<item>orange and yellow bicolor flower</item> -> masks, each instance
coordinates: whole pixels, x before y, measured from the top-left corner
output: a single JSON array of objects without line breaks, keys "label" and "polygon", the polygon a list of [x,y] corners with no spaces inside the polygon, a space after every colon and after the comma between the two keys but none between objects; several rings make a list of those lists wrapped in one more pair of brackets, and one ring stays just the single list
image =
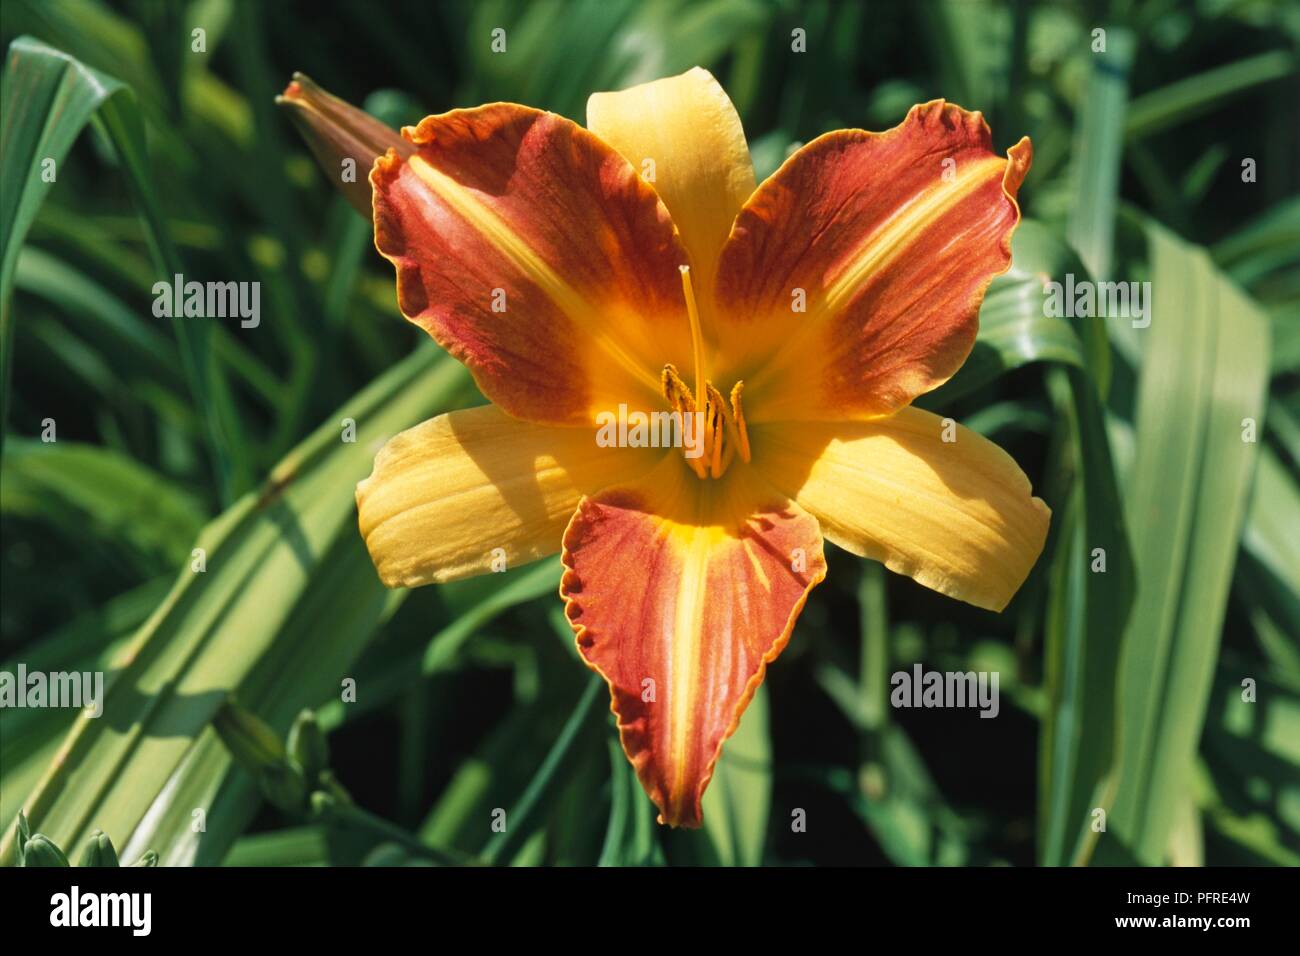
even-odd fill
[{"label": "orange and yellow bicolor flower", "polygon": [[[956,373],[975,342],[980,304],[991,279],[1008,268],[1020,185],[1032,158],[1028,138],[998,157],[982,116],[939,101],[919,105],[892,131],[833,131],[802,147],[759,185],[734,105],[709,72],[697,70],[589,100],[587,129],[557,115],[504,102],[427,117],[375,162],[371,175],[375,246],[395,267],[399,309],[469,368],[490,405],[438,416],[392,438],[356,490],[361,532],[384,584],[406,588],[485,573],[503,550],[512,566],[560,552],[564,568],[559,590],[583,660],[607,681],[624,750],[666,825],[699,826],[701,800],[721,751],[825,570],[822,538],[981,609],[1001,610],[1022,584],[1043,547],[1050,514],[1015,461],[987,439],[910,405]],[[608,448],[595,441],[597,417],[624,405],[635,410],[704,412],[704,452],[690,459],[677,448]]]}]

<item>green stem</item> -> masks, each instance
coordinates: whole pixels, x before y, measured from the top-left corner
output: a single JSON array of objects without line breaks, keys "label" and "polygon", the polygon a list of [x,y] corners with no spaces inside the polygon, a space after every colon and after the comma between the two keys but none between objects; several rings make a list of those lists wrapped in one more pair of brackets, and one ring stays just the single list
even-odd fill
[{"label": "green stem", "polygon": [[450,866],[473,865],[479,862],[470,855],[429,846],[421,842],[413,835],[392,823],[356,805],[339,805],[331,813],[332,822],[351,825],[398,844],[413,854],[440,864]]},{"label": "green stem", "polygon": [[[582,726],[598,698],[604,681],[593,676],[554,744],[508,818],[514,825],[515,833],[522,829],[521,824],[527,819],[549,787],[559,768],[571,749]],[[510,831],[503,830],[493,835],[483,853],[484,860],[490,864],[494,863],[508,844]]]}]

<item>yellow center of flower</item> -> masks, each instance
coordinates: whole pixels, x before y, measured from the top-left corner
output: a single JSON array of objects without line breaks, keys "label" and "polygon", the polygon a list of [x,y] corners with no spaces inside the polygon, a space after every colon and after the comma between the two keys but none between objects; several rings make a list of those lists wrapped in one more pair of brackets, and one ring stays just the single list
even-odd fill
[{"label": "yellow center of flower", "polygon": [[742,403],[743,381],[737,381],[732,389],[729,404],[708,379],[700,318],[688,265],[680,268],[691,332],[695,383],[693,395],[672,364],[665,364],[661,376],[662,391],[670,410],[682,416],[684,432],[690,436],[685,449],[687,463],[700,479],[721,477],[737,453],[747,463],[751,456]]}]

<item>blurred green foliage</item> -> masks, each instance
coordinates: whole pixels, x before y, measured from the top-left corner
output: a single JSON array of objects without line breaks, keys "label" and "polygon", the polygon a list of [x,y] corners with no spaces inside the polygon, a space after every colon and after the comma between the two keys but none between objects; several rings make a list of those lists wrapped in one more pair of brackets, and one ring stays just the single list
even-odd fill
[{"label": "blurred green foliage", "polygon": [[[71,859],[103,832],[129,860],[152,848],[166,864],[665,863],[1300,863],[1300,130],[1295,122],[1300,4],[1265,0],[798,2],[794,0],[569,0],[324,4],[210,0],[5,0],[0,35],[8,52],[0,95],[0,288],[6,431],[0,475],[0,667],[109,671],[105,717],[94,722],[57,709],[0,711],[0,856],[13,863],[18,809]],[[587,95],[699,66],[713,69],[741,111],[760,180],[799,144],[835,127],[889,128],[915,103],[941,96],[987,115],[999,148],[1030,134],[1035,149],[1011,271],[992,286],[971,362],[923,404],[997,437],[1055,511],[1049,546],[1022,592],[1001,617],[955,603],[840,552],[719,766],[699,833],[663,831],[617,746],[600,689],[578,661],[558,603],[556,562],[409,594],[380,587],[355,528],[352,492],[380,441],[430,415],[479,401],[466,374],[396,314],[391,269],[372,252],[368,226],[329,188],[272,100],[295,69],[396,126],[451,108],[503,98],[582,118]],[[318,709],[334,775],[356,802],[295,815],[264,805],[255,775],[235,763],[212,725],[231,695],[281,737],[304,707]],[[998,670],[1005,699],[1000,718],[888,707],[889,674],[919,661],[939,670]],[[152,316],[152,283],[174,273],[262,283],[263,324],[169,322]],[[1067,274],[1153,282],[1153,325],[1045,317],[1041,283]],[[356,420],[358,443],[338,442],[341,419]],[[507,29],[507,53],[490,52],[493,28]],[[43,183],[40,161],[54,155],[58,181]],[[343,680],[356,680],[356,704],[339,702]],[[56,422],[58,443],[40,441],[46,418]],[[496,809],[511,821],[506,835],[490,829]]]}]

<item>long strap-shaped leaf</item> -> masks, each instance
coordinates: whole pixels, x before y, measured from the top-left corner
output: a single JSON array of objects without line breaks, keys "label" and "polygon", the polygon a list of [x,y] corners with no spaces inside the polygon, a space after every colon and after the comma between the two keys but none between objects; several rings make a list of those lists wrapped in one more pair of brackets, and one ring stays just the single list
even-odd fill
[{"label": "long strap-shaped leaf", "polygon": [[935,411],[945,411],[951,403],[970,394],[1008,372],[1036,361],[1077,367],[1088,366],[1088,356],[1076,328],[1077,320],[1049,314],[1045,307],[1045,281],[1063,282],[1068,272],[1081,279],[1087,273],[1076,254],[1050,229],[1035,220],[1024,219],[1013,237],[1011,266],[1007,272],[993,280],[980,309],[978,338],[965,364],[949,382],[917,400],[918,406]]},{"label": "long strap-shaped leaf", "polygon": [[[118,846],[152,845],[171,863],[191,862],[201,841],[221,842],[237,832],[223,826],[219,837],[210,814],[207,833],[192,833],[188,816],[197,808],[214,815],[213,794],[229,766],[208,728],[212,717],[232,690],[250,708],[286,725],[296,708],[325,699],[383,618],[390,596],[378,581],[355,529],[354,485],[369,470],[375,448],[402,428],[456,403],[469,378],[463,367],[430,345],[420,349],[354,397],[276,467],[260,491],[251,492],[206,527],[196,543],[201,550],[181,572],[171,592],[127,646],[106,683],[101,718],[80,716],[24,809],[34,825],[62,846],[78,846],[93,826],[112,834]],[[356,442],[340,441],[339,421],[346,417],[356,422]],[[13,857],[12,827],[0,842],[0,863]],[[194,761],[206,771],[180,773]]]},{"label": "long strap-shaped leaf", "polygon": [[1113,766],[1117,756],[1116,686],[1124,629],[1132,608],[1135,586],[1133,562],[1102,405],[1093,379],[1076,367],[1064,372],[1069,434],[1078,476],[1065,508],[1061,509],[1045,624],[1045,665],[1048,702],[1040,738],[1039,861],[1047,866],[1084,863],[1094,847],[1093,808],[1109,806],[1114,794]]},{"label": "long strap-shaped leaf", "polygon": [[1120,684],[1118,789],[1096,852],[1097,862],[1163,863],[1167,857],[1175,806],[1190,785],[1258,451],[1246,418],[1262,427],[1269,368],[1269,327],[1266,315],[1215,268],[1204,250],[1187,244],[1155,223],[1147,222],[1154,302],[1142,359],[1135,420],[1136,453],[1125,504],[1141,584],[1126,634]]},{"label": "long strap-shaped leaf", "polygon": [[[28,36],[13,41],[6,59],[0,91],[0,435],[0,449],[7,417],[14,327],[12,300],[17,259],[25,238],[74,140],[96,114],[118,155],[128,191],[144,225],[154,265],[165,279],[185,273],[157,205],[145,148],[145,132],[133,91],[120,81]],[[225,386],[211,358],[209,322],[177,316],[172,318],[185,372],[196,404],[206,422],[210,454],[223,502],[228,500],[237,484],[232,477],[232,443],[238,440],[238,424]]]},{"label": "long strap-shaped leaf", "polygon": [[[1105,795],[1113,792],[1112,768],[1116,758],[1115,689],[1123,632],[1132,604],[1134,573],[1111,447],[1097,380],[1098,364],[1083,342],[1106,341],[1104,318],[1072,319],[1047,314],[1045,280],[1062,282],[1068,273],[1085,282],[1090,274],[1073,250],[1058,236],[1032,219],[1023,221],[1014,238],[1011,270],[994,280],[981,308],[979,336],[965,367],[949,382],[918,403],[937,410],[1012,370],[1037,361],[1059,366],[1051,382],[1066,428],[1061,443],[1071,451],[1070,470],[1078,475],[1065,507],[1058,509],[1050,552],[1054,557],[1048,593],[1045,642],[1047,706],[1040,740],[1039,793],[1039,860],[1054,865],[1083,861],[1091,850],[1089,809],[1108,803]],[[1106,573],[1093,573],[1094,550],[1105,551]]]},{"label": "long strap-shaped leaf", "polygon": [[[1074,137],[1074,162],[1072,167],[1073,199],[1067,230],[1068,239],[1078,251],[1093,280],[1110,281],[1114,256],[1113,244],[1123,149],[1123,123],[1128,97],[1128,75],[1138,43],[1132,32],[1122,28],[1111,28],[1109,49],[1095,55]],[[1103,323],[1087,323],[1082,333],[1088,356],[1088,366],[1101,397],[1108,395],[1110,381],[1110,345]]]}]

